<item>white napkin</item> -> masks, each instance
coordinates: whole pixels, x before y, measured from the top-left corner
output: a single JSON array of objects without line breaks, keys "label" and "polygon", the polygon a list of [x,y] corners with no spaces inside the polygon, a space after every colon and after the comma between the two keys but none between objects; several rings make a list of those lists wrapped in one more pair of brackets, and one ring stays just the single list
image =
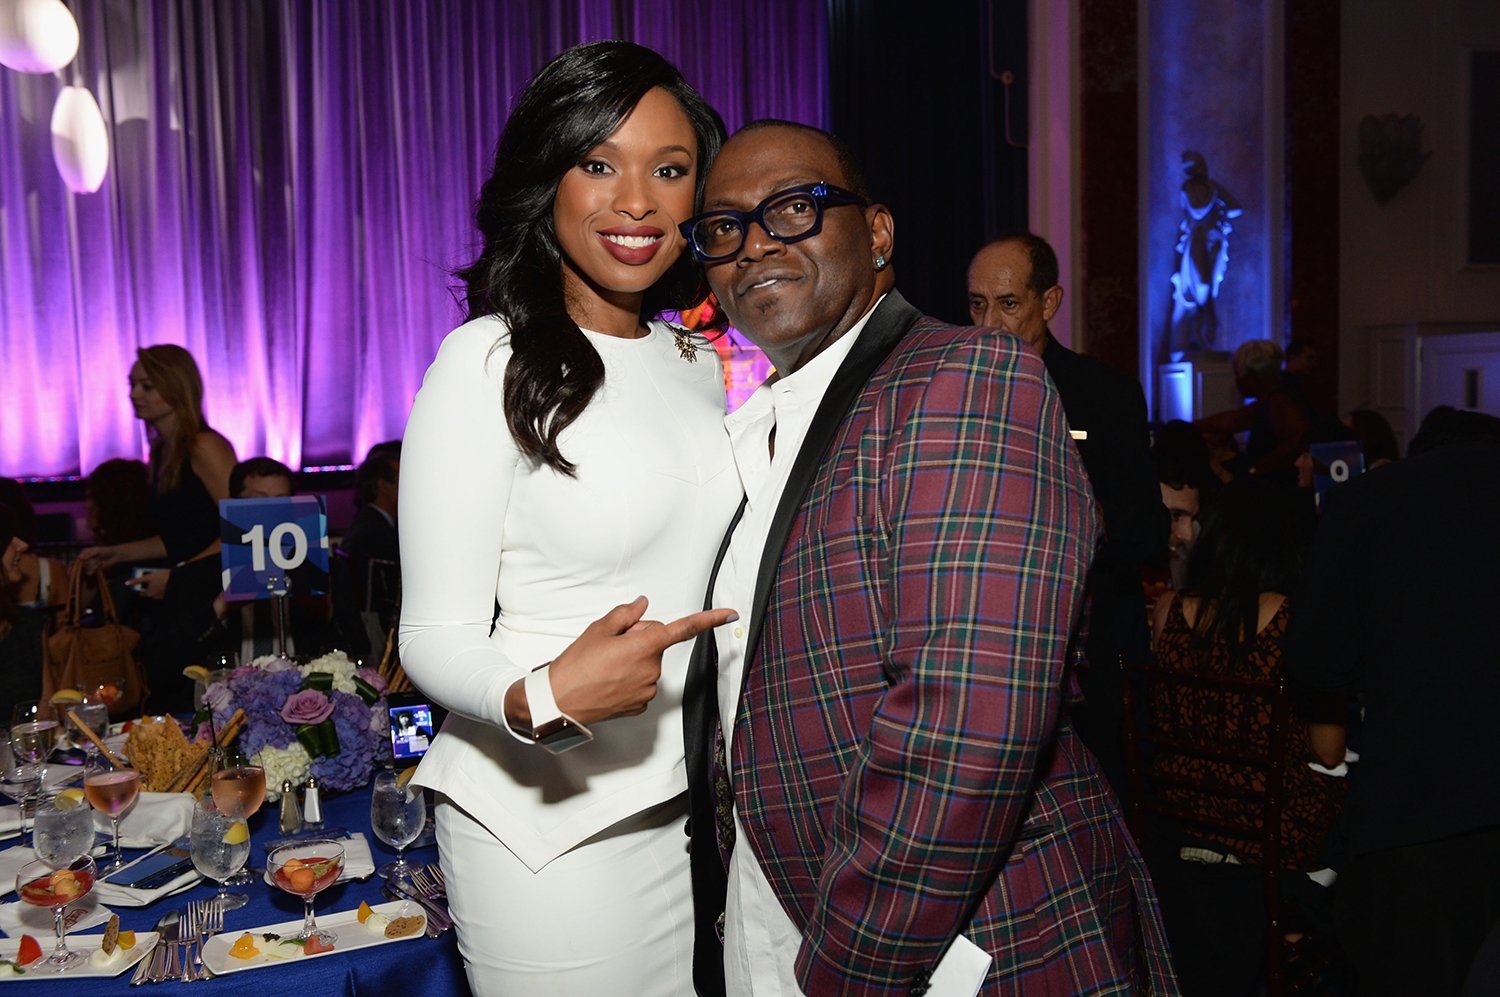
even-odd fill
[{"label": "white napkin", "polygon": [[[53,936],[54,920],[51,908],[41,907],[17,901],[0,905],[0,930],[12,938],[24,932],[40,938]],[[65,908],[64,918],[68,932],[84,929],[107,922],[112,912],[100,902],[96,894],[92,892]]]},{"label": "white napkin", "polygon": [[[189,833],[191,825],[195,797],[187,793],[167,793],[141,792],[133,808],[120,822],[121,845],[125,848],[148,848],[174,841]],[[111,825],[108,815],[96,810],[94,819],[97,830],[109,833]]]},{"label": "white napkin", "polygon": [[16,846],[0,851],[0,895],[14,891],[16,875],[24,865],[36,859],[35,851],[31,847]]},{"label": "white napkin", "polygon": [[[344,850],[344,868],[337,882],[346,882],[352,880],[363,880],[374,874],[375,866],[368,840],[362,832],[355,832],[347,839],[338,839]],[[268,885],[275,886],[268,863],[263,878]],[[317,835],[308,835],[307,840],[315,840]]]},{"label": "white napkin", "polygon": [[[196,870],[190,867],[180,875],[159,887],[152,889],[137,889],[109,882],[96,882],[94,893],[102,902],[120,906],[138,907],[148,905],[162,898],[193,886],[202,878]],[[156,848],[129,863],[120,871],[109,874],[114,878],[123,881],[131,878],[127,870],[136,863],[159,852],[162,848]]]}]

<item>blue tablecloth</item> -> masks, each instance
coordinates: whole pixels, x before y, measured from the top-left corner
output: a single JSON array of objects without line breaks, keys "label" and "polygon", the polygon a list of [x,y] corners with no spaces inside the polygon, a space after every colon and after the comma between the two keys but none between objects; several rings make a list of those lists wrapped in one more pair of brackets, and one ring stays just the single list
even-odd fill
[{"label": "blue tablecloth", "polygon": [[[346,955],[338,952],[307,960],[221,976],[193,985],[193,992],[205,997],[225,997],[288,993],[304,997],[331,995],[466,995],[470,993],[452,929],[437,937],[364,948]],[[262,925],[302,918],[302,900],[259,882],[233,890],[250,896],[249,904],[226,915],[224,931],[229,934]],[[377,868],[396,854],[369,831],[369,789],[330,796],[323,805],[325,824],[365,833]],[[113,994],[150,994],[150,988],[128,988],[133,970],[116,977],[18,981],[39,994],[66,993],[71,997]],[[213,895],[217,886],[206,882],[144,908],[112,907],[120,916],[122,928],[148,932],[167,911]],[[314,906],[318,915],[357,908],[361,900],[374,904],[385,901],[378,875],[365,880],[335,885],[319,895]],[[254,843],[250,863],[265,867],[264,841],[279,837],[276,806],[268,802],[250,821]],[[406,850],[410,861],[436,862],[436,847]],[[51,951],[51,936],[39,938],[45,951]],[[170,980],[156,986],[176,989],[182,984]],[[97,926],[84,933],[99,933]]]}]

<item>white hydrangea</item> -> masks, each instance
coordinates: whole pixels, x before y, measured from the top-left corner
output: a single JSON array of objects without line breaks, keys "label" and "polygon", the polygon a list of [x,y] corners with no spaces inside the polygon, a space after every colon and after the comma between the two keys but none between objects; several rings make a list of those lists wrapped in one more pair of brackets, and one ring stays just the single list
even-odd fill
[{"label": "white hydrangea", "polygon": [[304,676],[314,672],[330,673],[333,677],[332,688],[337,691],[353,694],[357,694],[354,678],[356,666],[343,651],[335,650],[301,666],[300,670]]},{"label": "white hydrangea", "polygon": [[311,766],[311,757],[299,741],[294,740],[287,748],[265,747],[253,756],[252,761],[264,769],[267,799],[273,802],[278,800],[283,782],[290,780],[294,787],[302,785],[306,780]]}]

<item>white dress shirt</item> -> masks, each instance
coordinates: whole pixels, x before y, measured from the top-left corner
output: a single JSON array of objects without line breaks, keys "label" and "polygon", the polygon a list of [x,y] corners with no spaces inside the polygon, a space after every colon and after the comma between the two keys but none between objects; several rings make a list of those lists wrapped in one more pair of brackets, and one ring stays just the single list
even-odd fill
[{"label": "white dress shirt", "polygon": [[[746,511],[736,528],[717,578],[712,605],[737,609],[741,618],[734,626],[717,628],[719,712],[723,723],[727,759],[744,672],[751,607],[762,553],[791,469],[826,390],[868,320],[869,312],[856,325],[797,371],[762,385],[725,423],[747,501]],[[732,995],[800,995],[793,970],[802,935],[781,906],[752,851],[736,813],[735,828],[739,845],[733,850],[728,873],[725,931],[725,971],[727,992]],[[776,434],[774,458],[768,445],[773,428]]]}]

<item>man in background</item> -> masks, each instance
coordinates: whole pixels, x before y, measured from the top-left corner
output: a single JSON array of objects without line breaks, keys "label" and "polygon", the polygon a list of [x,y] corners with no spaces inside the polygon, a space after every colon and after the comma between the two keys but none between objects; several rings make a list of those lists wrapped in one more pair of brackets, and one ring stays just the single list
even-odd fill
[{"label": "man in background", "polygon": [[1123,749],[1123,694],[1118,663],[1121,653],[1140,659],[1148,652],[1149,640],[1142,584],[1142,568],[1165,554],[1170,524],[1153,472],[1145,397],[1136,380],[1059,343],[1047,326],[1063,301],[1057,256],[1046,240],[1030,232],[1005,233],[975,254],[968,271],[969,309],[974,323],[1013,333],[1040,355],[1061,400],[1070,433],[1077,448],[1104,521],[1105,539],[1091,568],[1086,588],[1089,604],[1086,667],[1079,672],[1085,701],[1071,712],[1078,733],[1097,758],[1118,796],[1126,795]]}]

